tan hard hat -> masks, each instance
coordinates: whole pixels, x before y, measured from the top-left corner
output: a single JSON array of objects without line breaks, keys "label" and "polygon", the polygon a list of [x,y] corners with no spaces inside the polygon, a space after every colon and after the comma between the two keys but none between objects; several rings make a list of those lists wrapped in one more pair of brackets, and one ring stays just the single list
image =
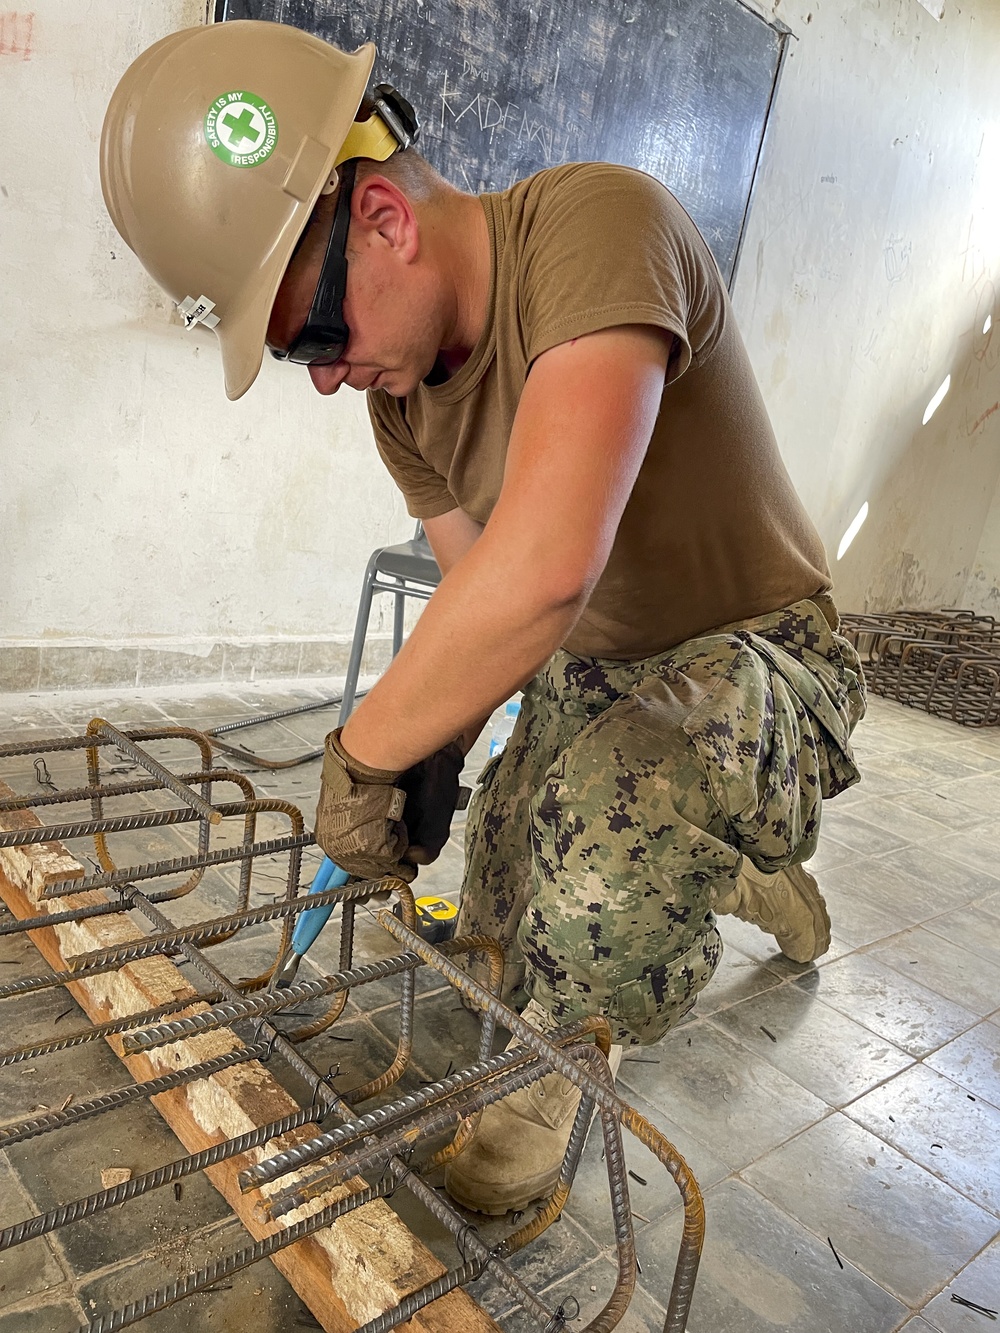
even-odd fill
[{"label": "tan hard hat", "polygon": [[399,146],[378,117],[355,123],[375,58],[375,47],[367,43],[351,55],[295,27],[269,22],[239,21],[183,30],[156,42],[130,66],[114,91],[104,122],[101,146],[101,178],[106,206],[118,231],[157,283],[175,300],[189,329],[200,322],[214,329],[221,343],[227,396],[236,400],[251,386],[261,366],[270,312],[282,277],[319,194],[335,176],[336,164],[356,155],[385,159]]}]

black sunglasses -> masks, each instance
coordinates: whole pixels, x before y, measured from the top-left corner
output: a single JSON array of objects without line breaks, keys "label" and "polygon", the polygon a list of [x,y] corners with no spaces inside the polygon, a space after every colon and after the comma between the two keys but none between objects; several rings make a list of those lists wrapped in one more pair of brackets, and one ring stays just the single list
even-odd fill
[{"label": "black sunglasses", "polygon": [[276,359],[307,365],[331,365],[341,358],[349,340],[350,332],[344,319],[343,306],[347,276],[346,246],[350,221],[350,212],[357,162],[354,158],[342,164],[340,171],[340,190],[334,220],[319,277],[308,315],[303,326],[286,350],[270,349]]}]

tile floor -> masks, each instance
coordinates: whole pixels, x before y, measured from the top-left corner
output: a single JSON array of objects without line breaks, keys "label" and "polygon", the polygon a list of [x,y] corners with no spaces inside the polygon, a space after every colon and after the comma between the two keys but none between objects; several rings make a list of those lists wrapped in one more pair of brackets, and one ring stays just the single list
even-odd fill
[{"label": "tile floor", "polygon": [[[706,1194],[707,1239],[689,1326],[690,1333],[973,1333],[994,1323],[951,1295],[1000,1311],[1000,732],[976,733],[875,698],[856,741],[866,781],[826,808],[820,850],[813,863],[830,905],[834,946],[818,966],[789,964],[753,926],[724,918],[725,957],[698,1010],[660,1045],[626,1057],[619,1079],[624,1094],[682,1150]],[[157,1274],[178,1273],[238,1244],[237,1228],[209,1186],[193,1178],[179,1201],[154,1195],[129,1205],[129,1232],[116,1217],[94,1218],[0,1255],[0,1333],[61,1333],[147,1289],[151,1261]],[[312,683],[295,688],[86,696],[0,696],[0,744],[43,729],[51,735],[78,729],[96,712],[124,725],[173,721],[201,727],[332,693]],[[518,1260],[524,1276],[570,1314],[569,1329],[581,1329],[614,1281],[600,1142],[589,1143],[566,1215]],[[679,1234],[679,1198],[647,1150],[627,1145],[641,1280],[622,1330],[661,1330]],[[263,1263],[215,1291],[145,1321],[150,1332],[254,1327],[255,1333],[287,1333],[316,1324],[274,1269]],[[92,1141],[81,1126],[60,1131],[57,1151],[20,1143],[0,1157],[0,1227],[95,1187]],[[66,1087],[113,1088],[128,1080],[111,1054],[91,1046],[0,1072],[0,1124],[57,1104]],[[389,981],[357,993],[327,1050],[353,1080],[383,1059],[395,1040],[394,986]],[[421,972],[412,1079],[440,1077],[448,1060],[473,1049],[475,1021]],[[177,1146],[148,1105],[108,1118],[108,1163],[166,1161]],[[258,753],[279,758],[318,744],[335,719],[328,709],[235,735]],[[318,761],[297,769],[251,775],[262,792],[292,799],[311,817],[319,778]],[[5,1001],[4,1047],[51,1024],[70,1001],[54,995],[20,1010]],[[460,826],[444,855],[419,878],[424,891],[456,895],[461,871]],[[39,967],[28,944],[0,937],[4,981]],[[510,1333],[532,1326],[488,1281],[477,1290]],[[191,851],[189,827],[158,830],[157,855]],[[22,762],[14,784],[33,791],[39,776]],[[233,882],[220,874],[212,902],[232,901]],[[420,1222],[429,1244],[450,1259],[442,1234]],[[316,962],[334,968],[333,946],[320,940]],[[66,761],[53,756],[48,769],[58,785]],[[361,945],[383,951],[368,923]]]}]

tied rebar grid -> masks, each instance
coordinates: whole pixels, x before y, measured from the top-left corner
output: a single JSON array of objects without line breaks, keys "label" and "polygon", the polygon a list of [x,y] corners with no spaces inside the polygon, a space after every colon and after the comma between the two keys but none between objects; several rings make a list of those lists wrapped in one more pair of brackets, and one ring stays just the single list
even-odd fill
[{"label": "tied rebar grid", "polygon": [[951,607],[938,612],[906,611],[883,613],[846,614],[842,617],[841,632],[859,651],[870,691],[970,727],[1000,726],[1000,625],[993,617]]},{"label": "tied rebar grid", "polygon": [[[609,1037],[604,1019],[583,1020],[542,1037],[498,1001],[503,963],[496,943],[478,936],[431,949],[416,933],[412,895],[399,880],[355,885],[303,898],[300,851],[312,842],[295,807],[258,798],[244,775],[213,768],[206,738],[183,727],[123,732],[96,718],[86,736],[1,747],[0,758],[82,751],[87,763],[87,783],[38,797],[16,795],[0,799],[0,869],[6,849],[27,849],[64,840],[93,839],[99,874],[47,884],[40,900],[62,899],[28,922],[0,921],[0,933],[74,925],[95,916],[142,912],[153,932],[122,945],[69,956],[66,968],[16,981],[0,990],[0,1000],[69,985],[127,966],[140,968],[164,956],[178,956],[195,973],[189,994],[154,1009],[97,1024],[70,1034],[0,1052],[0,1067],[112,1036],[130,1054],[222,1033],[230,1048],[207,1059],[189,1059],[198,1047],[183,1047],[169,1073],[0,1128],[0,1146],[79,1124],[242,1063],[269,1060],[304,1079],[313,1101],[288,1117],[0,1230],[0,1251],[107,1210],[334,1116],[339,1125],[276,1151],[240,1172],[240,1189],[258,1192],[254,1216],[271,1224],[297,1210],[316,1210],[267,1237],[87,1324],[88,1333],[114,1333],[322,1229],[352,1209],[404,1187],[454,1235],[460,1263],[364,1326],[364,1333],[385,1333],[442,1295],[490,1271],[547,1333],[567,1327],[563,1309],[552,1311],[526,1287],[505,1260],[542,1233],[562,1212],[595,1111],[602,1124],[619,1271],[611,1296],[584,1333],[608,1333],[623,1316],[634,1288],[636,1264],[621,1134],[623,1124],[653,1151],[678,1183],[686,1218],[664,1333],[684,1333],[705,1223],[699,1191],[677,1151],[616,1094],[605,1059]],[[578,1086],[580,1102],[554,1193],[534,1215],[491,1247],[420,1174],[458,1155],[488,1106],[554,1072]],[[413,1029],[414,971],[429,965],[481,1013],[479,1056],[471,1066],[360,1115],[353,1107],[386,1091],[408,1067]],[[308,1057],[310,1040],[338,1019],[350,991],[397,974],[401,979],[399,1043],[389,1068],[351,1092],[340,1093]],[[276,971],[299,911],[331,902],[342,907],[339,971],[253,996]],[[270,969],[236,984],[210,961],[205,950],[265,921],[282,922],[281,942]],[[198,822],[198,855],[117,868],[108,842],[115,834]],[[236,863],[241,873],[238,910],[180,926],[157,905],[191,893],[209,867]],[[403,948],[395,957],[365,964],[352,963],[354,907],[388,888],[395,894],[402,920],[381,911],[379,921]],[[289,857],[284,899],[256,909],[248,906],[254,861],[278,852]],[[199,749],[200,770],[175,774],[145,752],[137,740],[192,740]],[[108,813],[105,805],[121,795],[170,792],[181,804],[139,816]],[[101,780],[100,759],[110,745],[150,775],[123,783]],[[273,1020],[316,998],[333,1000],[327,1013],[293,1031],[279,1030]],[[91,814],[32,829],[28,811],[88,802]],[[282,839],[257,839],[255,818],[264,811],[288,817],[292,832]],[[490,986],[478,986],[453,960],[474,952],[491,961]],[[210,832],[236,818],[243,822],[240,845],[212,851]],[[241,787],[242,801],[214,802],[213,785],[230,780]],[[493,1035],[498,1022],[513,1032],[516,1045],[494,1056]],[[181,873],[189,876],[179,888],[158,889],[154,882]],[[89,890],[88,901],[74,910],[71,895]]]}]

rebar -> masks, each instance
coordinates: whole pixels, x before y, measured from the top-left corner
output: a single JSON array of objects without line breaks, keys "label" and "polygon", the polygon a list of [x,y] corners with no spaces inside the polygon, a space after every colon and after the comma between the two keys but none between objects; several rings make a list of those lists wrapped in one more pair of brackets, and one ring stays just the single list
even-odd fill
[{"label": "rebar", "polygon": [[[497,942],[474,936],[433,949],[416,934],[412,892],[398,879],[359,884],[306,897],[298,883],[302,848],[312,842],[295,807],[271,802],[293,820],[292,837],[255,841],[253,819],[264,808],[244,776],[211,768],[207,736],[181,728],[121,732],[96,718],[85,738],[0,748],[0,755],[83,749],[87,755],[90,784],[40,798],[6,797],[10,811],[89,800],[92,817],[7,836],[0,843],[26,846],[92,836],[103,873],[45,887],[47,899],[98,888],[116,890],[118,899],[32,918],[32,929],[83,920],[93,914],[141,911],[154,933],[119,947],[90,950],[69,959],[68,970],[12,982],[0,996],[27,994],[171,952],[195,969],[200,987],[166,1005],[0,1054],[0,1067],[112,1035],[128,1054],[222,1028],[238,1043],[224,1055],[0,1129],[0,1147],[93,1117],[239,1063],[278,1056],[308,1087],[314,1104],[265,1126],[0,1230],[0,1252],[262,1146],[277,1136],[334,1113],[342,1123],[246,1168],[238,1176],[241,1191],[255,1190],[316,1161],[319,1170],[254,1205],[256,1214],[282,1215],[364,1176],[378,1177],[299,1222],[90,1323],[87,1333],[113,1333],[321,1229],[354,1208],[404,1187],[455,1237],[461,1262],[364,1325],[361,1333],[386,1333],[435,1299],[489,1271],[538,1324],[550,1331],[565,1327],[565,1319],[534,1294],[506,1261],[556,1220],[566,1203],[595,1108],[604,1134],[618,1266],[614,1291],[583,1333],[609,1333],[625,1312],[635,1282],[635,1256],[620,1127],[624,1126],[650,1148],[676,1180],[684,1203],[684,1227],[664,1331],[683,1333],[704,1231],[704,1210],[697,1184],[673,1146],[616,1094],[604,1057],[610,1039],[607,1021],[593,1016],[542,1036],[499,1001],[502,958]],[[461,1150],[485,1107],[553,1071],[573,1082],[582,1094],[556,1186],[540,1211],[491,1247],[419,1173]],[[340,962],[337,973],[250,997],[271,973],[237,985],[205,957],[204,948],[262,921],[279,920],[284,947],[296,914],[329,901],[342,904]],[[400,974],[399,1040],[391,1065],[364,1085],[342,1093],[295,1047],[331,1024],[342,1010],[349,989]],[[470,1066],[359,1115],[354,1106],[389,1088],[408,1066],[412,1038],[415,969],[428,964],[478,1010],[481,1022],[478,1059]],[[193,885],[209,866],[240,862],[240,907],[234,912],[178,927],[155,905],[180,890],[141,891],[139,884],[187,872]],[[107,851],[106,836],[198,820],[198,855],[117,869]],[[379,962],[352,964],[354,905],[387,888],[396,895],[403,921],[382,910],[377,919],[403,951]],[[255,857],[288,853],[285,899],[253,910],[245,906]],[[172,775],[133,742],[146,739],[193,739],[204,759],[201,772]],[[103,804],[115,795],[169,789],[184,808],[133,815],[105,814]],[[111,743],[137,761],[152,776],[114,785],[100,780],[99,751]],[[281,1032],[272,1019],[324,994],[334,997],[326,1013],[293,1032]],[[209,822],[244,815],[241,846],[210,851]],[[490,985],[482,987],[451,959],[472,951],[489,954]],[[213,803],[211,783],[236,779],[246,800]],[[499,1021],[514,1034],[508,1051],[492,1055],[493,1030]],[[251,1023],[252,1041],[243,1045],[232,1031],[242,1020]],[[211,1007],[164,1022],[170,1014],[202,1004]],[[448,1145],[434,1153],[433,1143],[458,1128]],[[2,934],[25,923],[0,923]]]},{"label": "rebar", "polygon": [[209,1077],[235,1065],[253,1060],[265,1060],[271,1055],[271,1042],[263,1042],[226,1052],[198,1064],[165,1074],[31,1119],[0,1128],[0,1151],[13,1145],[123,1107],[179,1086]]},{"label": "rebar", "polygon": [[109,1314],[99,1317],[80,1327],[79,1333],[114,1333],[194,1294],[216,1285],[225,1279],[317,1231],[324,1229],[349,1212],[388,1193],[391,1187],[385,1183],[356,1192],[328,1206],[312,1216],[205,1267]]},{"label": "rebar", "polygon": [[311,832],[297,835],[255,842],[250,848],[241,847],[225,848],[203,856],[195,855],[164,860],[144,865],[128,867],[115,872],[97,874],[77,880],[58,881],[47,885],[42,896],[48,899],[66,897],[98,888],[116,888],[131,884],[182,873],[188,870],[228,864],[248,856],[253,858],[273,855],[314,845],[315,840]]},{"label": "rebar", "polygon": [[0,1230],[0,1252],[65,1226],[123,1204],[131,1199],[158,1189],[260,1146],[272,1139],[323,1118],[324,1108],[314,1104],[269,1124],[201,1151],[176,1160],[110,1188],[101,1190]]},{"label": "rebar", "polygon": [[[211,804],[200,797],[161,764],[132,742],[129,737],[103,719],[95,718],[88,724],[87,733],[90,737],[100,737],[113,743],[120,752],[126,754],[158,780],[162,786],[171,792],[211,824],[218,824],[223,816]],[[205,768],[210,767],[210,753],[205,762]]]}]

